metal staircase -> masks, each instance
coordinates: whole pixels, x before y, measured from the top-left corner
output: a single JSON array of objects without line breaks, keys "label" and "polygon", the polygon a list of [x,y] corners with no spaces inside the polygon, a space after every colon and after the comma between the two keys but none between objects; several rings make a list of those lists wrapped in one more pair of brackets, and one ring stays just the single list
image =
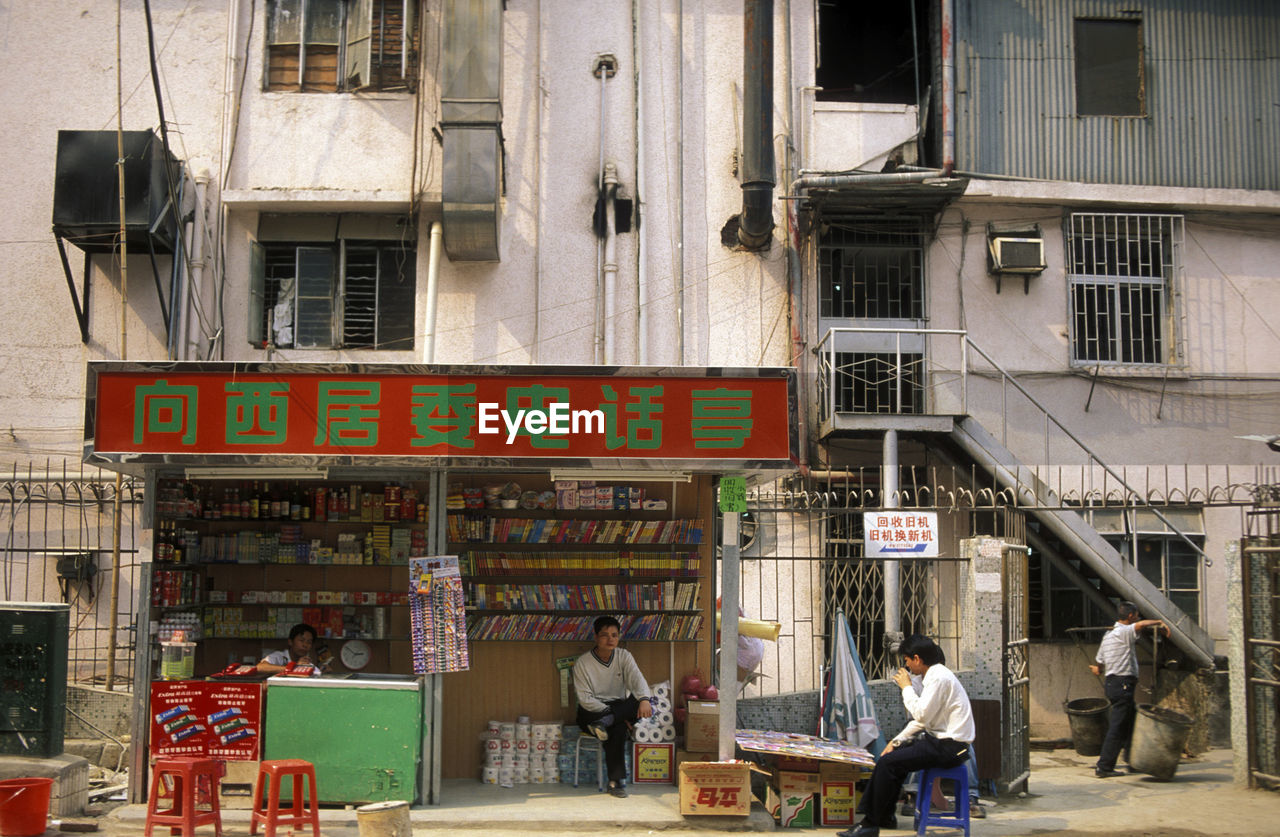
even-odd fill
[{"label": "metal staircase", "polygon": [[970,458],[995,478],[1002,488],[1015,493],[1018,504],[1027,508],[1050,531],[1079,557],[1083,565],[1107,585],[1138,605],[1144,616],[1160,618],[1170,627],[1172,641],[1201,667],[1214,667],[1214,641],[1207,633],[1119,554],[1078,512],[1057,508],[1059,501],[1042,482],[976,420],[966,416],[957,420],[950,437]]}]

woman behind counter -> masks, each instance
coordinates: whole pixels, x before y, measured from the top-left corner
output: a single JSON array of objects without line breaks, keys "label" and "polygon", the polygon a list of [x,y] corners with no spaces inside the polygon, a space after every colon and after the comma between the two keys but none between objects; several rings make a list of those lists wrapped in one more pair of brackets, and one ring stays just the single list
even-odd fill
[{"label": "woman behind counter", "polygon": [[316,628],[304,623],[299,623],[290,630],[287,649],[271,652],[257,664],[258,672],[273,674],[284,671],[290,663],[314,665],[312,676],[320,676],[323,665],[313,656],[312,650],[317,634]]}]

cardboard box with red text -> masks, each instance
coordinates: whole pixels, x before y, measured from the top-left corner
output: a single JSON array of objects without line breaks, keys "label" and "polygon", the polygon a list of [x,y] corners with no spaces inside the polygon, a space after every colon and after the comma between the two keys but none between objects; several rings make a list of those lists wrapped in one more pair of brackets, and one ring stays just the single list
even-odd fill
[{"label": "cardboard box with red text", "polygon": [[749,814],[752,800],[750,785],[750,765],[744,762],[683,762],[679,768],[680,814],[685,815],[732,815],[745,816]]}]

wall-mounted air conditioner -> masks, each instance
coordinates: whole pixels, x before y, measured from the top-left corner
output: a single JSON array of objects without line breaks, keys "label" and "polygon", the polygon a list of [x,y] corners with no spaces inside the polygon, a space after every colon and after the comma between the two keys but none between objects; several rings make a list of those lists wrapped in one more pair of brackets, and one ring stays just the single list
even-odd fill
[{"label": "wall-mounted air conditioner", "polygon": [[998,229],[988,224],[988,271],[997,278],[997,294],[1000,290],[1000,279],[1003,274],[1020,274],[1024,276],[1024,293],[1029,291],[1029,278],[1043,272],[1047,267],[1044,256],[1044,239],[1038,224],[1033,228],[1015,229]]}]

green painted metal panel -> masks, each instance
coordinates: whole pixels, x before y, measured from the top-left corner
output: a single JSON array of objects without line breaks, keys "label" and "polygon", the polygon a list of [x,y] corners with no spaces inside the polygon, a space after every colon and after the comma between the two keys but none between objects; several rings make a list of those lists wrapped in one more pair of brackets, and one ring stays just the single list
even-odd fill
[{"label": "green painted metal panel", "polygon": [[[264,748],[264,759],[302,758],[315,764],[319,801],[327,803],[356,804],[395,800],[416,802],[422,734],[422,695],[419,683],[412,688],[380,687],[372,683],[355,684],[350,681],[326,681],[318,679],[298,684],[269,682],[267,691]],[[290,787],[282,788],[282,798],[290,797]]]}]

